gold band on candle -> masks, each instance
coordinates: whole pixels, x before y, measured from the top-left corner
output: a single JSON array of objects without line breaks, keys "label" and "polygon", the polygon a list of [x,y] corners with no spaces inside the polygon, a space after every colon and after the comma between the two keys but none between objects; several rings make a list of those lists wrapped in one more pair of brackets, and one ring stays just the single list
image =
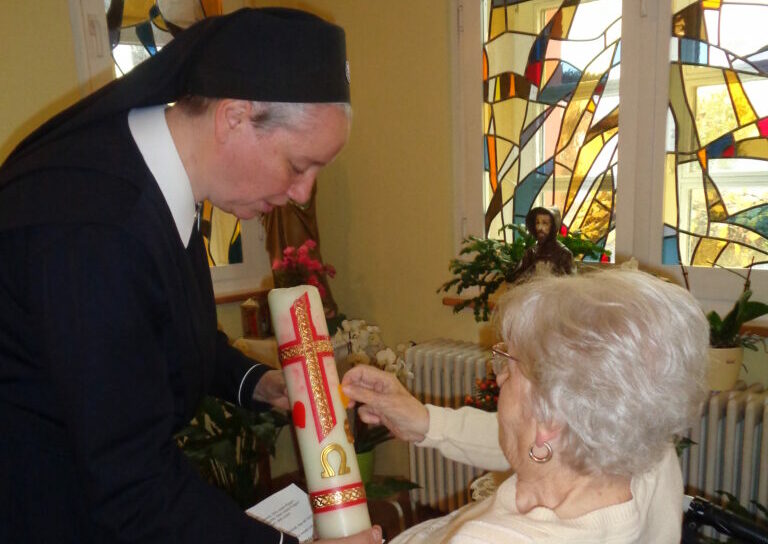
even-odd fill
[{"label": "gold band on candle", "polygon": [[310,501],[313,512],[317,514],[322,512],[341,509],[366,502],[365,489],[361,482],[348,485],[347,486],[310,493]]}]

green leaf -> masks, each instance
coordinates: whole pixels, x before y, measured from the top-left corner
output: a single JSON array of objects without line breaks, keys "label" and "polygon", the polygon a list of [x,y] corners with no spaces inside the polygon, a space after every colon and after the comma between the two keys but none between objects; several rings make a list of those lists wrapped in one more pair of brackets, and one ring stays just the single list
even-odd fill
[{"label": "green leaf", "polygon": [[363,453],[373,450],[377,445],[392,439],[393,437],[387,428],[381,425],[371,426],[367,425],[363,425],[357,428],[357,434],[355,437],[355,451],[358,453]]},{"label": "green leaf", "polygon": [[[511,241],[482,238],[471,236],[464,239],[462,247],[459,252],[460,259],[452,259],[449,264],[449,271],[455,276],[437,288],[437,292],[448,292],[454,289],[458,295],[467,289],[478,288],[479,294],[454,306],[454,312],[458,312],[471,305],[476,321],[487,321],[490,315],[489,298],[504,282],[512,280],[516,269],[526,250],[536,243],[535,238],[527,232],[523,224],[506,224],[498,231],[511,230]],[[565,237],[558,237],[571,251],[575,257],[586,256],[596,259],[611,254],[576,231],[572,231]]]},{"label": "green leaf", "polygon": [[695,445],[698,443],[685,436],[681,437],[675,437],[675,445],[677,456],[680,457],[684,451],[693,445]]}]

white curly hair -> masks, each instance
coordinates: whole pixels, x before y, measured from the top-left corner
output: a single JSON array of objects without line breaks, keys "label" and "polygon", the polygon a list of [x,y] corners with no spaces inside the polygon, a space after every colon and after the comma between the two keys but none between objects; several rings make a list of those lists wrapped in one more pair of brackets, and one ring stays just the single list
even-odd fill
[{"label": "white curly hair", "polygon": [[511,290],[500,301],[494,319],[513,355],[520,360],[521,373],[532,382],[530,406],[537,421],[561,424],[563,429],[557,442],[557,452],[568,466],[582,473],[627,476],[643,473],[658,462],[675,435],[684,432],[696,418],[705,394],[708,336],[707,320],[695,299],[683,289],[642,272],[625,270],[609,270],[568,277],[540,277]]}]

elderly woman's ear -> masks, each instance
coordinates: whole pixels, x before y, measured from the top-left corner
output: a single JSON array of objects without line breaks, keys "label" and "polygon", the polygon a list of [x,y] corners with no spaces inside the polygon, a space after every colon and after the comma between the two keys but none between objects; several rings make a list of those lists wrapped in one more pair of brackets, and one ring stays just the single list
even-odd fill
[{"label": "elderly woman's ear", "polygon": [[543,424],[537,423],[534,443],[530,445],[528,455],[529,459],[536,463],[545,463],[551,460],[556,448],[553,444],[560,437],[562,426],[558,424]]},{"label": "elderly woman's ear", "polygon": [[554,443],[560,435],[562,429],[562,425],[554,423],[540,424],[537,424],[535,446],[544,446],[544,443]]}]

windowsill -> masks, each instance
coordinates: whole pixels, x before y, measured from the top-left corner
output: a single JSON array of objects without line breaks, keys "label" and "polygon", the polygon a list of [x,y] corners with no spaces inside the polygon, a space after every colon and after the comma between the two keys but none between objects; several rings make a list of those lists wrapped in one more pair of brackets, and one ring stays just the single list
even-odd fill
[{"label": "windowsill", "polygon": [[[740,330],[741,334],[754,334],[768,339],[768,324],[744,324]],[[450,307],[454,307],[467,300],[460,297],[453,297],[447,296],[442,298],[442,305]],[[494,303],[489,301],[488,305],[490,310],[494,308]],[[474,307],[474,304],[469,304],[463,309],[470,309]]]},{"label": "windowsill", "polygon": [[215,301],[216,305],[225,304],[244,301],[250,298],[262,296],[270,290],[268,289],[262,289],[260,290],[250,290],[240,291],[223,295],[216,296]]}]

